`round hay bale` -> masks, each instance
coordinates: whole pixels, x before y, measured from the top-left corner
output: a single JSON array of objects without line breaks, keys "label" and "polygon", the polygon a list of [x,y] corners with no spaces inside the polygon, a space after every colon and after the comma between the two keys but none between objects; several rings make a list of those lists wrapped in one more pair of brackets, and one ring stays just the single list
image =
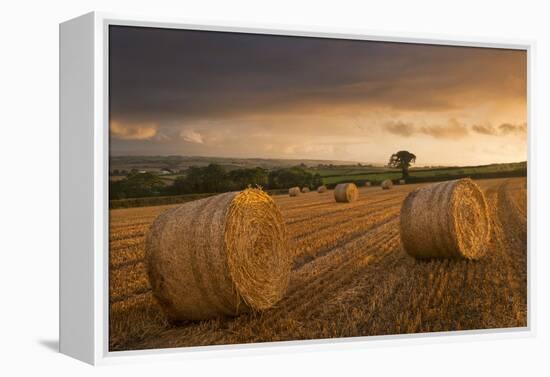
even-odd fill
[{"label": "round hay bale", "polygon": [[261,310],[271,307],[282,297],[288,285],[291,263],[288,237],[282,216],[273,200],[260,189],[247,189],[241,192],[226,193],[187,203],[162,213],[153,223],[146,238],[146,259],[150,281],[154,295],[169,319],[173,321],[209,319],[226,315],[233,316],[245,312]]},{"label": "round hay bale", "polygon": [[399,179],[399,184],[402,185],[406,183],[407,182],[403,179],[401,179],[400,181]]},{"label": "round hay bale", "polygon": [[292,197],[297,196],[299,195],[301,191],[299,187],[293,187],[289,189],[289,195]]},{"label": "round hay bale", "polygon": [[400,213],[400,229],[402,244],[406,252],[410,255],[417,258],[455,258],[478,259],[486,253],[490,234],[490,223],[487,204],[483,193],[471,179],[462,179],[438,183],[423,187],[409,193],[402,205]]},{"label": "round hay bale", "polygon": [[310,192],[310,191],[309,187],[303,187],[301,191],[303,192],[301,193],[306,193]]},{"label": "round hay bale", "polygon": [[337,202],[352,202],[358,199],[358,191],[357,186],[353,183],[343,183],[337,185],[334,190],[334,197]]},{"label": "round hay bale", "polygon": [[387,190],[387,189],[391,189],[393,186],[393,182],[389,179],[385,180],[381,183],[381,185],[382,189]]},{"label": "round hay bale", "polygon": [[319,186],[317,189],[318,194],[319,193],[323,193],[327,191],[327,190],[326,186],[322,185],[323,186]]},{"label": "round hay bale", "polygon": [[370,187],[371,186],[371,182],[370,181],[366,181],[365,184],[366,187]]}]

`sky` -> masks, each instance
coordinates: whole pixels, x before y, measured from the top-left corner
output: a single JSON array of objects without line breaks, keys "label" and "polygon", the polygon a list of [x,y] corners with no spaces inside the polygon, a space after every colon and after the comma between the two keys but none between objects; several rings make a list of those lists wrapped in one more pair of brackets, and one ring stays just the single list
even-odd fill
[{"label": "sky", "polygon": [[391,154],[400,150],[407,150],[417,155],[417,165],[475,165],[491,163],[522,161],[527,160],[527,56],[525,51],[515,50],[266,35],[116,26],[110,26],[109,41],[110,150],[112,155],[170,155],[339,160],[386,164]]}]

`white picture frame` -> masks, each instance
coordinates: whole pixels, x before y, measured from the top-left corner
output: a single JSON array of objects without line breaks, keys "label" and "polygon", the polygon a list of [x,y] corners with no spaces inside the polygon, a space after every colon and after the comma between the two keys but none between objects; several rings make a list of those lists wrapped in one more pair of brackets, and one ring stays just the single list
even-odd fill
[{"label": "white picture frame", "polygon": [[[533,239],[534,203],[536,197],[534,145],[536,127],[533,123],[533,56],[536,47],[534,41],[454,37],[409,33],[405,34],[370,31],[303,27],[296,28],[277,25],[244,25],[232,23],[196,25],[182,20],[136,17],[126,15],[92,12],[60,24],[60,352],[91,364],[104,364],[152,359],[221,357],[239,354],[293,353],[298,346],[301,350],[348,349],[359,347],[376,347],[388,344],[463,341],[535,336],[535,279]],[[350,39],[496,48],[518,49],[527,51],[528,73],[527,95],[528,149],[528,266],[527,328],[499,329],[333,339],[235,345],[110,352],[108,348],[108,186],[109,131],[108,94],[108,29],[110,25],[121,25],[284,35]]]}]

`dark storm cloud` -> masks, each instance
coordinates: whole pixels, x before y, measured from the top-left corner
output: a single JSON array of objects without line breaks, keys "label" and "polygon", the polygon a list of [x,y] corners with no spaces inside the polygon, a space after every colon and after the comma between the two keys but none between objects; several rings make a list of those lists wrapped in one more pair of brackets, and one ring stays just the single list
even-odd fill
[{"label": "dark storm cloud", "polygon": [[[279,36],[127,27],[110,28],[110,150],[111,154],[184,155],[324,159],[386,162],[388,151],[413,146],[423,161],[475,164],[524,159],[526,143],[524,122],[526,118],[526,51]],[[478,152],[470,155],[463,153],[464,141]],[[482,134],[495,136],[489,144]]]},{"label": "dark storm cloud", "polygon": [[[463,106],[465,102],[497,97],[523,98],[525,94],[525,82],[524,78],[525,54],[518,51],[311,38],[260,35],[110,26],[110,79],[111,119],[133,122],[157,122],[175,120],[225,118],[262,113],[328,111],[342,106],[367,108],[378,107],[406,110],[443,111]],[[426,133],[438,134],[437,130],[426,129]]]}]

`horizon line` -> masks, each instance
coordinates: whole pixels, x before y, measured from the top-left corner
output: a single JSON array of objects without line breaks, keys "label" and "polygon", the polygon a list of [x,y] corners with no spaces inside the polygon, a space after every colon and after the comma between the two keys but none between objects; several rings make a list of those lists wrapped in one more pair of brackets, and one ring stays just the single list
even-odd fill
[{"label": "horizon line", "polygon": [[[209,159],[207,158],[230,159],[253,160],[275,160],[298,161],[320,161],[328,162],[326,161],[336,162],[372,165],[374,164],[386,166],[386,163],[377,162],[357,161],[350,160],[328,159],[304,158],[288,158],[266,157],[246,157],[224,156],[208,156],[194,155],[172,154],[168,154],[164,155],[160,154],[127,154],[115,155],[109,154],[109,160],[113,157],[177,157],[198,158]],[[484,163],[476,165],[445,164],[437,163],[425,163],[420,166],[431,166],[454,167],[469,167],[493,165],[504,164],[523,163],[523,162],[527,163],[527,159],[519,161],[517,161]]]}]

